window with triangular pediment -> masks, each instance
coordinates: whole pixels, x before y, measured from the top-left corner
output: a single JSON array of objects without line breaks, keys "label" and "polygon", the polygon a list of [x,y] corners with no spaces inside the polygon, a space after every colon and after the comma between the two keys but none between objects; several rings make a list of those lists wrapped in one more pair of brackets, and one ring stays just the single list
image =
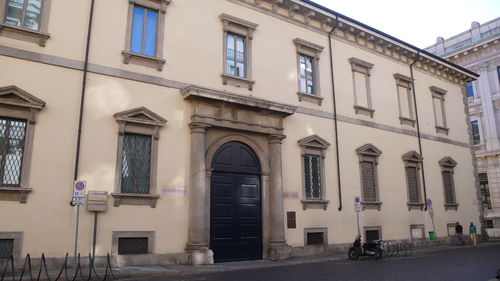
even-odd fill
[{"label": "window with triangular pediment", "polygon": [[382,154],[381,150],[372,144],[366,144],[356,149],[356,153],[358,154],[360,166],[360,174],[361,196],[362,201],[363,209],[370,208],[376,209],[380,210],[381,204],[379,194],[378,173],[377,169],[378,161],[378,157]]}]

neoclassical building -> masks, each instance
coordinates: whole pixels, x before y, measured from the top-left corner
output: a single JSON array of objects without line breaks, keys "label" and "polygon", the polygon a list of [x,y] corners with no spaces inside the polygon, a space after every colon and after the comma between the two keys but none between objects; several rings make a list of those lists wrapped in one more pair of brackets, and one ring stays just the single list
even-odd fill
[{"label": "neoclassical building", "polygon": [[[411,240],[416,244],[443,243],[453,236],[455,222],[482,224],[482,204],[473,165],[474,153],[466,109],[466,83],[479,77],[473,72],[310,1],[288,0],[94,0],[90,1],[0,0],[0,257],[44,254],[56,260],[69,252],[94,253],[99,258],[110,252],[114,265],[189,263],[202,264],[224,261],[258,259],[280,260],[295,256],[323,254],[345,250],[359,232],[365,240],[380,239]],[[360,226],[356,226],[355,197],[360,197]],[[436,241],[429,241],[429,231],[437,235]],[[67,10],[79,11],[67,18]],[[94,241],[94,221],[98,217]]]},{"label": "neoclassical building", "polygon": [[485,226],[489,235],[493,237],[500,237],[500,187],[499,176],[500,170],[499,166],[500,162],[500,117],[499,113],[500,107],[499,99],[500,93],[500,17],[483,24],[473,22],[470,29],[447,39],[439,37],[435,45],[429,46],[426,50],[473,71],[481,75],[478,79],[467,83],[467,96],[471,126],[473,135],[473,142],[477,157],[478,173],[483,206],[485,213]]}]

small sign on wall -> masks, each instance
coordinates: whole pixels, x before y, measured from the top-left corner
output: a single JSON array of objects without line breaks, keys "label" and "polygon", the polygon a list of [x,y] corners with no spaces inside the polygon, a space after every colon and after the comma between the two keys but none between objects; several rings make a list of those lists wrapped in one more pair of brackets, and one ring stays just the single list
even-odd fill
[{"label": "small sign on wall", "polygon": [[163,186],[162,189],[162,193],[164,194],[168,194],[178,196],[187,196],[187,191],[186,187],[182,186]]},{"label": "small sign on wall", "polygon": [[108,192],[104,191],[89,191],[87,195],[87,211],[98,212],[102,212],[107,211]]}]

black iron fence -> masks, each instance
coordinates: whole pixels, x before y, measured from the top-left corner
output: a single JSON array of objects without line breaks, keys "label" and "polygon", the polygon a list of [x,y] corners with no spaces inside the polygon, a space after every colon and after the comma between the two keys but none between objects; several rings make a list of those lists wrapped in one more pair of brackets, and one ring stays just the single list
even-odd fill
[{"label": "black iron fence", "polygon": [[81,262],[83,258],[81,258],[79,253],[74,262],[73,272],[69,272],[69,255],[65,254],[64,262],[56,273],[51,276],[48,269],[46,259],[44,254],[41,255],[39,266],[37,270],[33,271],[32,263],[30,254],[27,254],[22,267],[16,267],[15,260],[12,255],[8,258],[4,259],[0,259],[0,262],[5,260],[0,277],[0,281],[40,281],[44,280],[49,281],[83,281],[100,280],[98,281],[114,280],[115,278],[113,273],[109,253],[106,257],[106,266],[104,269],[104,273],[98,274],[94,264],[94,260],[89,253],[88,258],[88,265],[83,266]]}]

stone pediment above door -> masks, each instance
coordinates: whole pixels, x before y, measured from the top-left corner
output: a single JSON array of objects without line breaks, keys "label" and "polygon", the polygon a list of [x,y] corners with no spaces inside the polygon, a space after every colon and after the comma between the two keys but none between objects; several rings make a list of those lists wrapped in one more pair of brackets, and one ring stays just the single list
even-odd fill
[{"label": "stone pediment above door", "polygon": [[246,131],[268,134],[281,134],[283,130],[283,118],[292,114],[297,110],[295,106],[276,102],[250,96],[221,91],[195,86],[189,86],[181,90],[183,98],[190,101],[192,105],[192,113],[191,120],[192,122],[205,124],[210,126],[228,128]]}]

